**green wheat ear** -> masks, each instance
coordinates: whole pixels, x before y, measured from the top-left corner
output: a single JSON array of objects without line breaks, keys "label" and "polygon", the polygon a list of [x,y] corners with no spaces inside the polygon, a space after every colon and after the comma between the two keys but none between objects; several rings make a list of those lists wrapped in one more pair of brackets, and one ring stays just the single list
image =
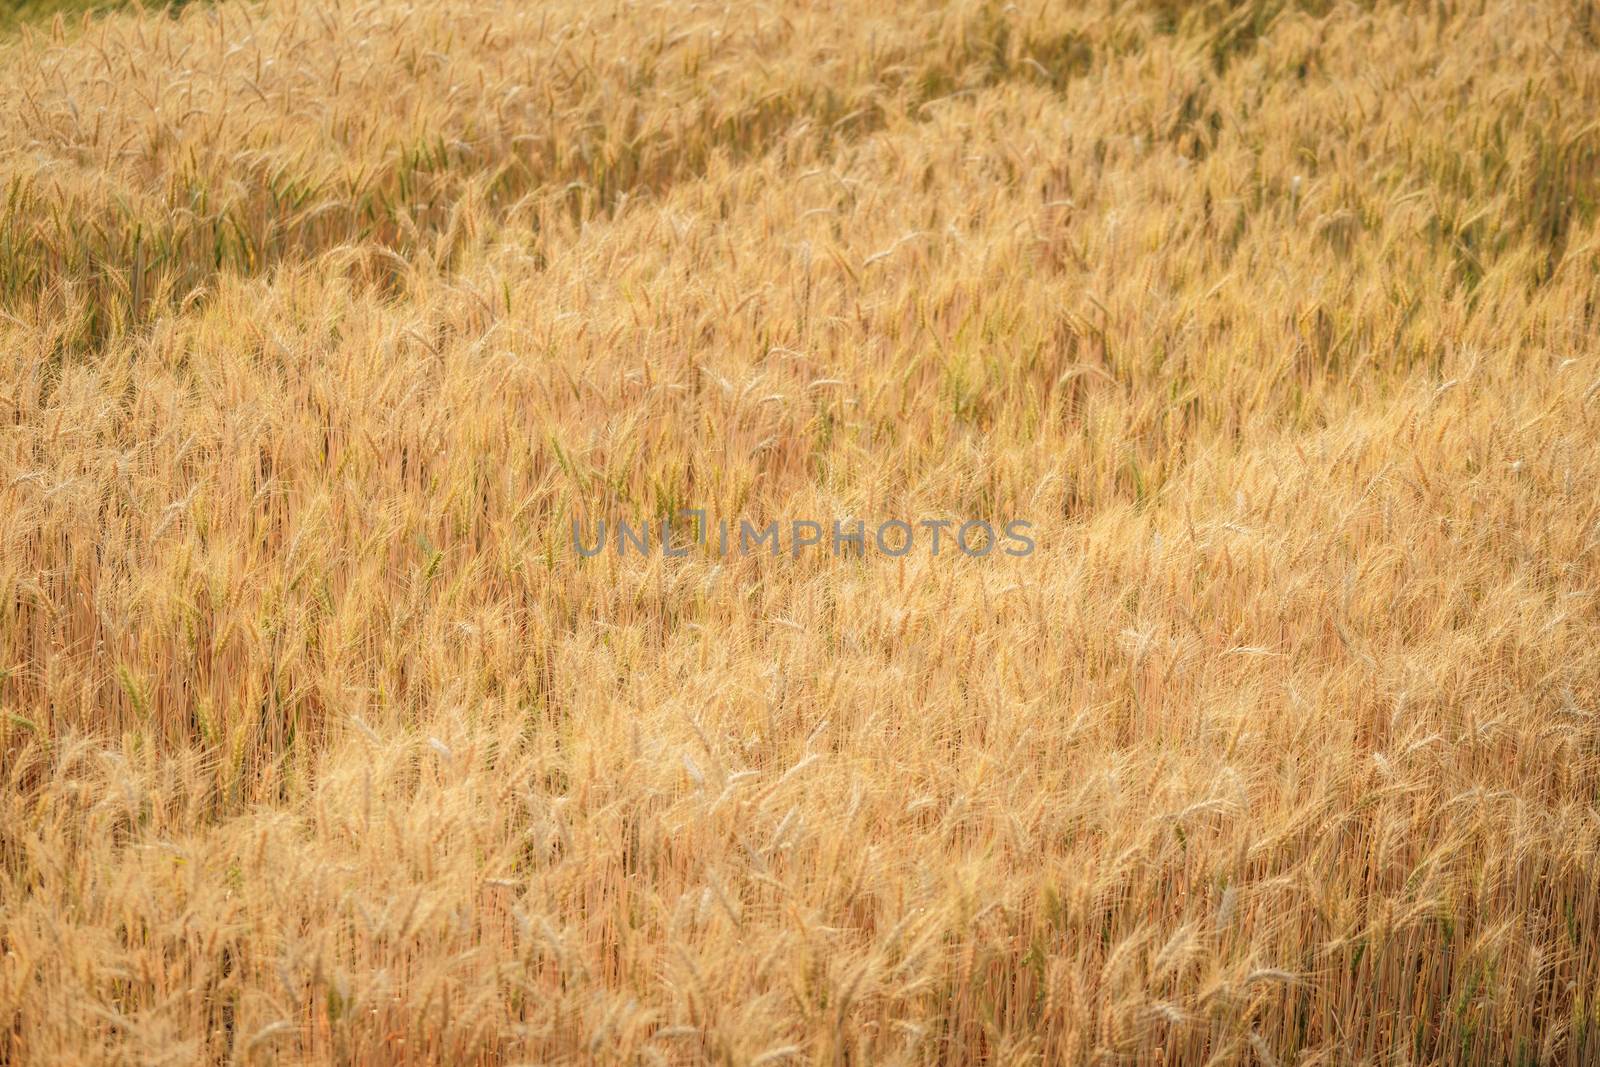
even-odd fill
[{"label": "green wheat ear", "polygon": [[197,703],[194,708],[194,714],[202,738],[209,746],[217,743],[219,736],[218,730],[207,703],[203,701]]},{"label": "green wheat ear", "polygon": [[117,676],[119,684],[131,704],[135,718],[141,721],[149,718],[149,707],[143,686],[137,680],[128,666],[124,664],[117,667]]}]

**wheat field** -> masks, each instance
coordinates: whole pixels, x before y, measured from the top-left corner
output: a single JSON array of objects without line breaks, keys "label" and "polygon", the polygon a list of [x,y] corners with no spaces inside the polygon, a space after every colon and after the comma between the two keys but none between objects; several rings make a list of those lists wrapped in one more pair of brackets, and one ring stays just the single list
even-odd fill
[{"label": "wheat field", "polygon": [[[744,4],[665,0],[228,0],[15,19],[0,52],[0,1064],[1600,1064],[1600,16],[1587,0],[1016,0],[781,0]],[[693,508],[709,521],[866,523],[866,548],[583,553],[573,525],[661,520]],[[882,521],[1029,521],[1035,552],[881,551],[869,539]]]}]

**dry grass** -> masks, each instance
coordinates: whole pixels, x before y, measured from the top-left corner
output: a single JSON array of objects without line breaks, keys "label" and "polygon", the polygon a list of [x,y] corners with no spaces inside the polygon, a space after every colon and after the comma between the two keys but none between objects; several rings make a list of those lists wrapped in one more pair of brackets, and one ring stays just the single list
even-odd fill
[{"label": "dry grass", "polygon": [[[1595,1063],[1600,1057],[1600,52],[1600,20],[1584,2],[913,3],[696,3],[225,2],[0,41],[0,1026],[0,1063]],[[1028,517],[1041,547],[1033,556],[577,558],[568,541],[574,515],[639,518],[687,505],[730,518]]]}]

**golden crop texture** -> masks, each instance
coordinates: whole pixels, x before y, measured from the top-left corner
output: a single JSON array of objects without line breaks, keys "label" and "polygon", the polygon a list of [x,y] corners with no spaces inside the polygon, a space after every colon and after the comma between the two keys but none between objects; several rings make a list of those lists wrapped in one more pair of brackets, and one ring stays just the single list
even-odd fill
[{"label": "golden crop texture", "polygon": [[[1600,1063],[1600,16],[1587,0],[949,0],[548,0],[226,0],[27,23],[0,36],[0,1064],[1519,1064]],[[686,507],[728,520],[1030,519],[1032,554],[577,554],[572,520],[657,518]]]}]

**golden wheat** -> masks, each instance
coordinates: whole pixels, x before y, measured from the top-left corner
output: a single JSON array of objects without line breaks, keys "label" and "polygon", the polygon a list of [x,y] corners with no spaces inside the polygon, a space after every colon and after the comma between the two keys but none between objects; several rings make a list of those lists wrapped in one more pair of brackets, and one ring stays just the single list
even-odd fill
[{"label": "golden wheat", "polygon": [[[1588,2],[810,2],[228,1],[27,25],[0,41],[0,1063],[1596,1063],[1600,1055],[1600,24]],[[691,507],[716,520],[1029,519],[1035,553],[576,553],[572,521],[655,520]]]}]

